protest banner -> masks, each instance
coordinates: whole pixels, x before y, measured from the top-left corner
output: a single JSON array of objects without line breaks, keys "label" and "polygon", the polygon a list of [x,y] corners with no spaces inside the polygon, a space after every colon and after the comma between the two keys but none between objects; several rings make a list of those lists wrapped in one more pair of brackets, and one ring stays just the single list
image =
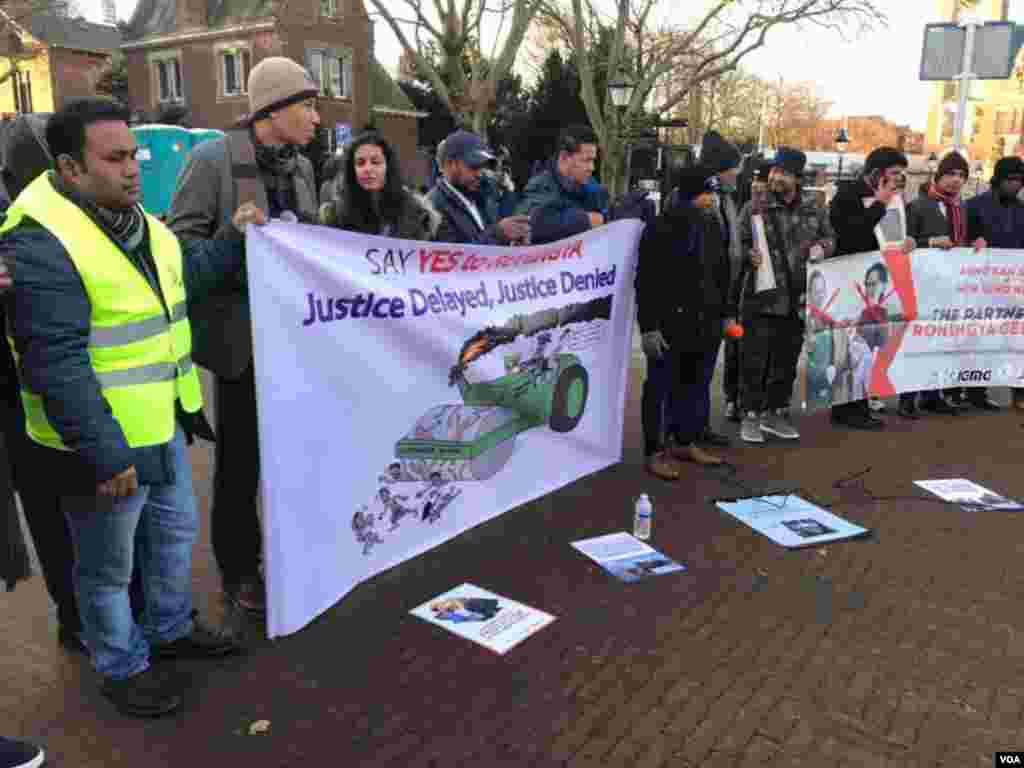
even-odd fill
[{"label": "protest banner", "polygon": [[908,254],[896,249],[848,256],[809,265],[806,298],[807,335],[799,376],[800,400],[805,408],[814,409],[863,399],[869,395],[888,397],[898,393],[962,386],[1024,386],[1024,250],[955,248],[951,250],[917,249]]},{"label": "protest banner", "polygon": [[418,243],[295,224],[276,223],[248,229],[247,262],[252,309],[259,422],[268,631],[271,637],[297,631],[367,578],[443,542],[465,530],[621,459],[624,407],[634,319],[633,282],[641,222],[625,220],[557,243],[520,248]]}]

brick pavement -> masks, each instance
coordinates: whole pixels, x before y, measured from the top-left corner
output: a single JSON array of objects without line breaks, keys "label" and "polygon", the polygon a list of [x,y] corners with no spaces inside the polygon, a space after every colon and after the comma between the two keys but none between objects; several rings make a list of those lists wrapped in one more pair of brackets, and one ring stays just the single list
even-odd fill
[{"label": "brick pavement", "polygon": [[[796,487],[877,533],[870,539],[789,553],[716,511],[708,498],[739,493],[720,473],[693,468],[674,487],[651,481],[641,470],[637,399],[639,372],[634,372],[624,463],[477,528],[366,583],[302,633],[270,643],[248,625],[249,654],[221,663],[179,665],[192,682],[184,713],[172,719],[144,722],[119,719],[97,693],[83,661],[56,650],[53,622],[38,577],[1,600],[0,624],[8,652],[0,659],[0,719],[6,731],[43,740],[57,766],[94,767],[243,764],[249,766],[621,766],[626,767],[819,766],[990,766],[994,750],[1024,746],[1024,618],[1015,610],[1024,591],[1022,516],[1002,513],[971,515],[933,501],[914,501],[913,478],[967,476],[1009,495],[1024,497],[1021,417],[1009,413],[898,423],[882,435],[833,431],[822,414],[804,418],[801,444],[729,449],[741,482],[757,491]],[[551,611],[559,620],[502,658],[407,616],[408,609],[465,580]],[[631,499],[645,489],[655,500],[654,545],[690,566],[689,572],[634,585],[618,584],[567,546],[571,540],[629,526]],[[204,613],[231,622],[216,599],[210,552],[204,538],[195,573]],[[209,453],[201,448],[195,453],[203,512],[208,508]],[[837,478],[870,466],[861,487],[833,488]],[[259,718],[272,722],[266,735],[248,736],[248,725]]]}]

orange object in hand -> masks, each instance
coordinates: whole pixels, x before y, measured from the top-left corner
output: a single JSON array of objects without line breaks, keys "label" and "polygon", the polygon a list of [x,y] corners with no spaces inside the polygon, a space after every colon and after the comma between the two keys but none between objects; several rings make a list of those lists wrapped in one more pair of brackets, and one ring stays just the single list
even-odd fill
[{"label": "orange object in hand", "polygon": [[737,323],[733,323],[727,328],[725,332],[726,336],[733,338],[741,338],[744,334],[744,330],[743,326]]}]

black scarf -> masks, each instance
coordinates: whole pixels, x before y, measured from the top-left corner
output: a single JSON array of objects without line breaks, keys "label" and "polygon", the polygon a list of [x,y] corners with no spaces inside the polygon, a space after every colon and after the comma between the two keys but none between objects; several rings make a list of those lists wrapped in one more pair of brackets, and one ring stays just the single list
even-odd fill
[{"label": "black scarf", "polygon": [[298,160],[298,151],[296,146],[288,144],[276,146],[268,146],[260,143],[252,136],[253,143],[255,148],[257,163],[266,174],[266,183],[277,189],[290,189],[293,183],[293,177],[295,173]]}]

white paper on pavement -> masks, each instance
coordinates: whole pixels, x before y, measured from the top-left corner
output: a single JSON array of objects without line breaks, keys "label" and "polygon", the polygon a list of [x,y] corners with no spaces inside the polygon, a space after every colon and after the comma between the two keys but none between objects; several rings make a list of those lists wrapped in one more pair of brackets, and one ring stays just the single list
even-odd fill
[{"label": "white paper on pavement", "polygon": [[755,293],[776,289],[775,276],[765,232],[763,219],[762,215],[753,215],[751,219],[755,248],[761,256],[761,261],[755,276]]},{"label": "white paper on pavement", "polygon": [[991,491],[969,480],[962,479],[950,479],[915,481],[916,485],[946,501],[956,504],[967,511],[989,511],[993,510],[1016,511],[1023,511],[1024,507],[1018,502]]},{"label": "white paper on pavement", "polygon": [[732,502],[716,502],[719,508],[785,548],[795,548],[868,535],[869,530],[849,522],[795,495],[775,495],[742,499]]},{"label": "white paper on pavement", "polygon": [[617,532],[589,539],[572,542],[571,546],[597,563],[607,572],[626,582],[636,582],[650,577],[686,570],[686,566],[676,562],[628,533]]},{"label": "white paper on pavement", "polygon": [[503,654],[556,619],[554,616],[473,585],[466,583],[432,599],[410,612],[414,615],[459,636],[477,643],[499,654]]}]

